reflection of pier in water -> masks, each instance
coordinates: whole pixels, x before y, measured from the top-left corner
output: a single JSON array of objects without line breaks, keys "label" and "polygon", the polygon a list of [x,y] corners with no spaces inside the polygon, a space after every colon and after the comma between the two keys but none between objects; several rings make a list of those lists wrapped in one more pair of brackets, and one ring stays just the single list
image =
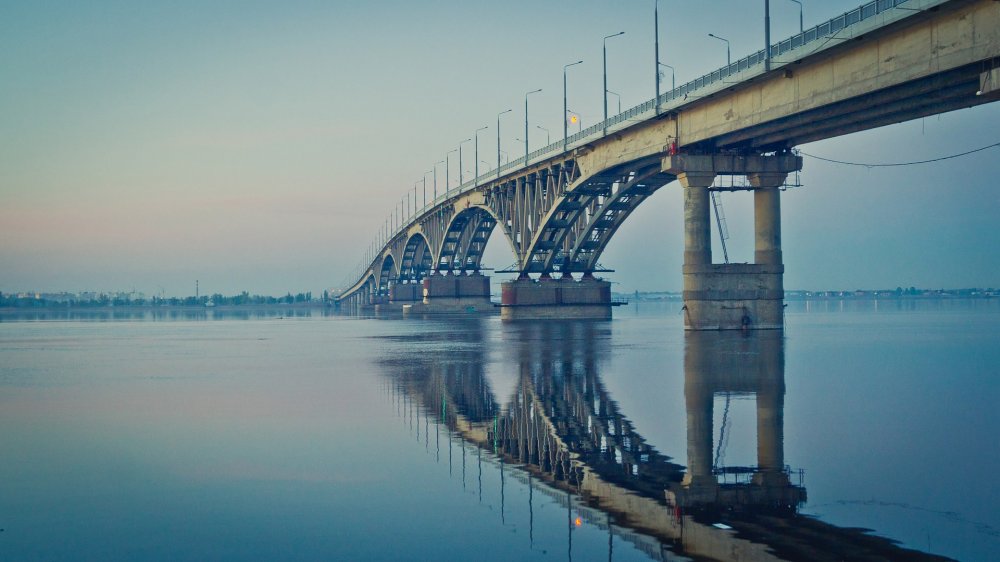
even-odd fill
[{"label": "reflection of pier in water", "polygon": [[[467,319],[443,332],[430,332],[405,347],[407,354],[392,356],[384,363],[396,388],[461,439],[494,453],[502,463],[513,463],[537,489],[657,558],[671,557],[656,541],[678,554],[724,560],[944,560],[939,557],[901,548],[891,541],[858,529],[840,528],[797,513],[807,493],[783,462],[784,359],[783,341],[781,333],[689,332],[685,334],[684,385],[687,420],[687,470],[646,443],[608,394],[600,378],[599,365],[610,353],[605,324],[588,322],[544,323],[505,326],[504,338],[516,352],[516,365],[493,365],[489,376],[485,364],[484,326],[481,319]],[[719,467],[713,461],[713,403],[717,395],[754,396],[756,404],[757,466]],[[492,373],[497,367],[511,378],[506,381]]]}]

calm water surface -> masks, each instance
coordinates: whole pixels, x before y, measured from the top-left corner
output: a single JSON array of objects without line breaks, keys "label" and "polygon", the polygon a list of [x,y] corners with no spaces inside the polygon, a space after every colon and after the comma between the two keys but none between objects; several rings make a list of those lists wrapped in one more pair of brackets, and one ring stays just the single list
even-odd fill
[{"label": "calm water surface", "polygon": [[0,316],[0,560],[417,560],[908,559],[993,560],[1000,549],[999,485],[1000,303],[994,301],[867,302],[790,303],[785,334],[685,334],[674,304],[644,304],[617,309],[612,322],[504,324],[495,317],[396,319],[206,312],[159,315],[123,312],[75,315],[44,313]]}]

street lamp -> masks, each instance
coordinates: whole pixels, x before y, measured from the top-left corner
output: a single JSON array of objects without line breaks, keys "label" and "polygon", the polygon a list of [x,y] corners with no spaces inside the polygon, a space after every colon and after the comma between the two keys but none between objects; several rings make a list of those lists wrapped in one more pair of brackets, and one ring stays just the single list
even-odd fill
[{"label": "street lamp", "polygon": [[439,161],[434,164],[433,169],[433,179],[435,199],[437,198],[437,181],[436,168],[438,164],[445,163],[444,161]]},{"label": "street lamp", "polygon": [[463,170],[462,157],[462,144],[472,141],[472,138],[461,140],[458,146],[459,160],[459,190],[464,182]]},{"label": "street lamp", "polygon": [[620,94],[610,90],[606,90],[606,93],[611,94],[616,96],[617,100],[618,110],[618,114],[622,113],[621,112],[621,98]]},{"label": "street lamp", "polygon": [[525,136],[524,140],[525,150],[525,156],[524,165],[527,166],[528,165],[529,143],[529,139],[528,132],[529,128],[528,113],[528,96],[532,94],[541,92],[543,89],[535,89],[537,90],[530,91],[525,94]]},{"label": "street lamp", "polygon": [[512,109],[508,109],[498,113],[497,118],[497,175],[498,179],[500,175],[500,151],[501,153],[500,145],[501,141],[500,130],[500,118],[502,115],[512,111]]},{"label": "street lamp", "polygon": [[799,0],[789,0],[799,5],[800,17],[800,34],[803,33],[803,6],[801,1]]},{"label": "street lamp", "polygon": [[567,113],[572,116],[569,121],[574,122],[578,124],[578,132],[582,131],[582,118],[579,113],[567,108]]},{"label": "street lamp", "polygon": [[449,173],[450,171],[450,162],[449,158],[451,153],[454,153],[458,151],[458,149],[452,149],[446,153],[446,166],[445,177],[446,175],[445,182],[446,182],[445,186],[445,190],[446,196],[450,189]]},{"label": "street lamp", "polygon": [[[426,185],[424,181],[423,183],[424,185],[422,194],[423,196],[423,205],[426,206]],[[418,181],[414,183],[414,189],[416,192],[416,187],[422,183]]]},{"label": "street lamp", "polygon": [[567,149],[568,143],[568,124],[567,117],[568,119],[567,96],[567,69],[572,66],[582,64],[582,60],[564,66],[563,72],[564,108],[564,114],[563,118],[564,124],[564,143],[563,141],[564,149],[564,153]]},{"label": "street lamp", "polygon": [[[424,187],[424,191],[426,192],[426,175],[432,171],[427,171],[423,173],[422,179]],[[435,190],[433,194],[433,200],[437,200],[436,187]]]},{"label": "street lamp", "polygon": [[540,129],[546,132],[547,138],[546,142],[546,146],[549,146],[551,143],[549,130],[539,125],[536,125],[536,128]]},{"label": "street lamp", "polygon": [[672,74],[671,86],[671,90],[674,90],[676,88],[675,83],[675,68],[670,65],[663,63],[659,63],[659,65],[670,69]]},{"label": "street lamp", "polygon": [[474,171],[475,177],[475,184],[478,188],[478,179],[479,175],[478,166],[479,161],[478,156],[478,132],[488,129],[487,125],[476,130],[474,134],[475,140],[474,147],[475,145],[475,167]]},{"label": "street lamp", "polygon": [[660,64],[659,59],[660,52],[659,45],[659,37],[658,0],[655,0],[654,5],[654,39],[655,61],[655,90],[656,92],[654,105],[656,114],[659,114],[659,109],[660,105],[659,101],[660,93],[660,72],[659,68]]},{"label": "street lamp", "polygon": [[730,44],[729,40],[718,36],[711,33],[709,33],[708,36],[725,42],[727,50],[727,66],[731,65],[730,58]]},{"label": "street lamp", "polygon": [[771,54],[770,31],[769,0],[764,0],[764,20],[765,42],[765,55],[764,68],[765,72],[769,72],[771,69]]},{"label": "street lamp", "polygon": [[603,96],[604,122],[604,132],[606,135],[607,129],[608,112],[607,109],[607,68],[606,45],[607,39],[623,35],[626,32],[622,31],[605,37],[604,36],[603,43],[603,90],[604,88]]}]

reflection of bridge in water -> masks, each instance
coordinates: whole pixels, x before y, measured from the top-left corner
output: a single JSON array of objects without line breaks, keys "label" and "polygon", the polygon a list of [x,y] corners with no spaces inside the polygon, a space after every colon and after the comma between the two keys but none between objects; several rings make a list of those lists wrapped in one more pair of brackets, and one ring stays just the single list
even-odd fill
[{"label": "reflection of bridge in water", "polygon": [[[601,358],[610,356],[604,322],[539,323],[507,326],[504,331],[517,354],[515,364],[500,365],[501,374],[485,364],[485,322],[471,317],[419,335],[421,347],[406,347],[412,354],[389,356],[383,364],[396,389],[428,417],[478,448],[478,454],[491,452],[504,464],[516,464],[518,474],[568,508],[575,506],[584,516],[657,559],[679,555],[725,560],[940,560],[944,558],[901,548],[892,541],[858,529],[840,528],[797,513],[806,496],[800,475],[785,467],[783,445],[784,363],[783,337],[778,332],[757,332],[747,338],[739,333],[687,332],[684,358],[687,449],[687,469],[647,443],[609,395],[600,377]],[[757,462],[752,466],[717,466],[713,459],[713,404],[719,395],[753,396],[756,402]]]}]

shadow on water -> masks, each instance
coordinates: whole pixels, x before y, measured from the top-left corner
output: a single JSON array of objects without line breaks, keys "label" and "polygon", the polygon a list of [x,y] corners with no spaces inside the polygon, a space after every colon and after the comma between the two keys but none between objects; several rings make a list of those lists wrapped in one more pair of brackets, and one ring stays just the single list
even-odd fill
[{"label": "shadow on water", "polygon": [[[531,492],[543,493],[567,509],[567,548],[572,560],[574,512],[608,533],[608,557],[612,557],[614,538],[627,541],[653,559],[770,560],[942,560],[948,559],[907,549],[863,529],[838,527],[798,513],[807,496],[802,473],[784,465],[783,416],[785,393],[784,339],[780,332],[764,331],[747,335],[729,332],[686,332],[684,361],[687,450],[670,452],[686,456],[686,467],[650,445],[610,396],[601,378],[601,367],[610,353],[610,323],[598,321],[546,322],[502,325],[502,345],[513,350],[514,364],[500,365],[507,378],[487,366],[490,347],[485,319],[471,317],[430,322],[424,338],[441,345],[392,347],[380,364],[396,393],[449,432],[499,461],[502,481],[504,466],[510,464]],[[720,466],[718,456],[713,458],[713,422],[716,397],[754,399],[757,443],[755,466]]]}]

